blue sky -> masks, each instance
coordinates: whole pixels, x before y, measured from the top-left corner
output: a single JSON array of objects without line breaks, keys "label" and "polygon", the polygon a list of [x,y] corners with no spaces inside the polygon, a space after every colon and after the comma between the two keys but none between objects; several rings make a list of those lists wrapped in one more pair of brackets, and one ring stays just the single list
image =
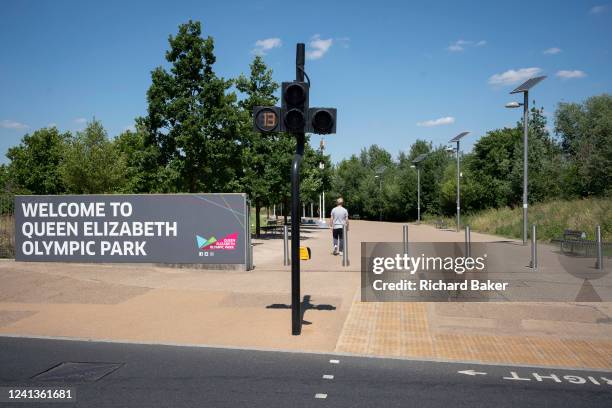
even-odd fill
[{"label": "blue sky", "polygon": [[[515,99],[507,93],[520,81],[539,73],[549,76],[533,90],[531,97],[551,115],[559,101],[577,101],[612,90],[612,3],[583,1],[554,1],[460,2],[456,1],[400,2],[318,1],[298,2],[276,1],[133,1],[128,2],[42,1],[4,1],[0,6],[0,152],[2,156],[28,132],[54,123],[61,130],[75,131],[84,127],[84,122],[94,117],[100,119],[112,137],[133,125],[133,118],[146,114],[146,91],[150,84],[150,71],[164,62],[168,35],[176,33],[178,25],[190,19],[202,21],[204,34],[215,37],[216,73],[227,78],[246,73],[255,52],[263,53],[278,82],[294,79],[295,43],[305,42],[310,55],[305,68],[312,81],[310,105],[338,107],[338,134],[326,137],[326,145],[334,163],[376,142],[394,154],[407,149],[418,138],[442,144],[464,129],[472,132],[465,142],[465,151],[488,130],[514,124],[520,118],[520,110],[504,109],[504,103]],[[312,137],[313,145],[318,146],[319,136]]]}]

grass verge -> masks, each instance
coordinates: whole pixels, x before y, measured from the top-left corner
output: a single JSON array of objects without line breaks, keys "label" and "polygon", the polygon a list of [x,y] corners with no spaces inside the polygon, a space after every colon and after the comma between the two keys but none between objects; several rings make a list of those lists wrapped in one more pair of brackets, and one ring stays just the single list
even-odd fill
[{"label": "grass verge", "polygon": [[[545,241],[561,237],[565,229],[585,231],[589,240],[595,239],[595,226],[600,224],[602,233],[602,241],[612,241],[612,197],[592,198],[564,201],[560,200],[530,205],[528,214],[530,227],[535,223],[538,229],[538,240]],[[468,215],[462,216],[462,225],[468,225],[475,231],[513,238],[522,238],[522,207],[510,208],[506,207],[497,209],[490,209]],[[450,229],[456,226],[456,217],[444,217],[427,215],[424,219],[425,222],[433,224],[436,220],[443,219]]]}]

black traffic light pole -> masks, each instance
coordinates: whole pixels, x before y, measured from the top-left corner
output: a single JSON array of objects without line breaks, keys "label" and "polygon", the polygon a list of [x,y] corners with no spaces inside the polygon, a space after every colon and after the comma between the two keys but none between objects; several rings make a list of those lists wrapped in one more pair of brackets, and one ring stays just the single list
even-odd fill
[{"label": "black traffic light pole", "polygon": [[[291,173],[291,189],[292,193],[291,212],[291,232],[292,238],[291,247],[292,329],[292,335],[301,335],[302,318],[301,311],[300,280],[300,190],[299,186],[300,166],[304,153],[306,132],[317,134],[331,134],[336,133],[336,126],[337,112],[336,108],[317,107],[310,108],[309,103],[309,95],[310,81],[304,70],[305,60],[305,44],[298,42],[296,52],[296,80],[291,82],[282,82],[281,107],[275,106],[254,106],[253,111],[253,123],[254,131],[263,133],[278,132],[288,132],[296,137],[296,152],[293,159]],[[308,83],[304,83],[304,78],[308,79]]]},{"label": "black traffic light pole", "polygon": [[[300,309],[301,300],[300,289],[300,258],[299,254],[300,238],[300,218],[299,214],[300,200],[300,166],[304,152],[305,142],[305,132],[294,133],[296,140],[296,152],[293,159],[291,177],[292,202],[291,207],[291,276],[292,298],[292,335],[300,335],[302,323]],[[296,81],[303,82],[304,78],[305,52],[305,44],[298,43],[296,49]]]}]

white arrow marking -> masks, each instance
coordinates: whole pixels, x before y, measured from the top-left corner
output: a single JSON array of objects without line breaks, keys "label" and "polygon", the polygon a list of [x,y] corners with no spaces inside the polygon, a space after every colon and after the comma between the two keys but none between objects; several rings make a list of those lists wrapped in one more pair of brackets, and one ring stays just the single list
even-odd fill
[{"label": "white arrow marking", "polygon": [[481,375],[487,375],[487,373],[485,372],[478,372],[474,370],[464,370],[462,371],[458,371],[458,373],[459,373],[472,376]]}]

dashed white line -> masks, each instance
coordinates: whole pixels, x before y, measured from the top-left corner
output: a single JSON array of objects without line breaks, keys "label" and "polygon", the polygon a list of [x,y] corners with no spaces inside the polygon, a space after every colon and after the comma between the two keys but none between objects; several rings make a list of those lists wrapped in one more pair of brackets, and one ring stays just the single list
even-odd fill
[{"label": "dashed white line", "polygon": [[327,398],[327,394],[320,393],[316,393],[318,394],[315,394],[315,398],[320,399],[325,399]]},{"label": "dashed white line", "polygon": [[339,364],[339,360],[335,359],[332,359],[328,361],[332,364]]},{"label": "dashed white line", "polygon": [[334,375],[325,374],[321,377],[324,379],[334,379]]}]

